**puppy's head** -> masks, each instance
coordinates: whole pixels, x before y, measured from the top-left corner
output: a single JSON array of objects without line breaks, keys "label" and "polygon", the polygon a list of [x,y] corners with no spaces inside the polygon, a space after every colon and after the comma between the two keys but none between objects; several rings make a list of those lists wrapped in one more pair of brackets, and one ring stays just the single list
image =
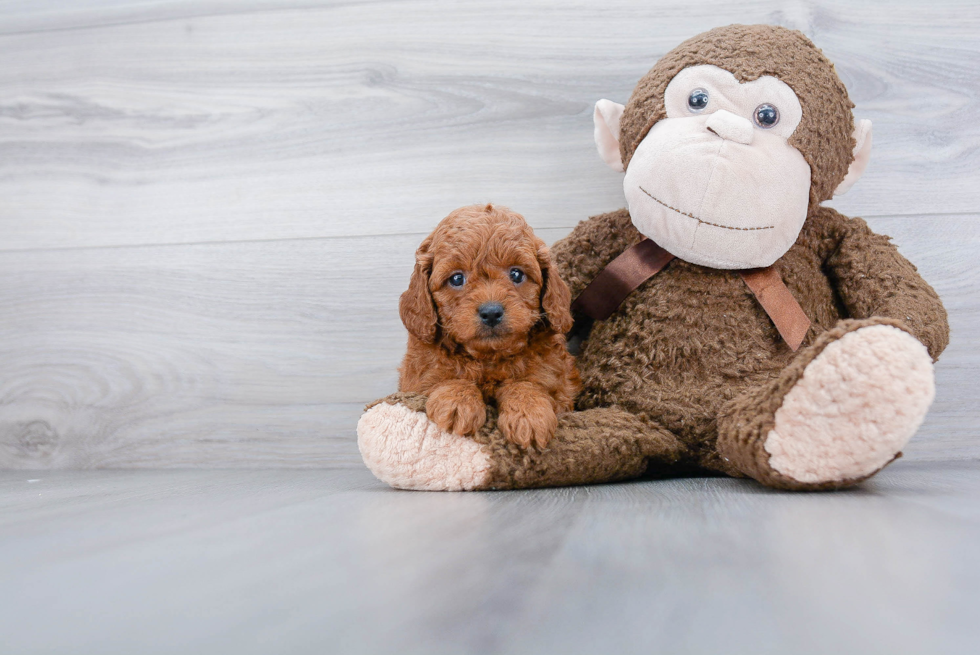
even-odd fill
[{"label": "puppy's head", "polygon": [[571,329],[570,292],[552,267],[547,247],[532,231],[522,216],[502,207],[487,205],[463,207],[448,215],[423,242],[416,253],[416,264],[408,290],[401,296],[400,311],[403,322],[410,333],[428,344],[443,339],[460,344],[472,355],[517,352],[526,345],[528,333],[538,324],[544,324],[561,334]]}]

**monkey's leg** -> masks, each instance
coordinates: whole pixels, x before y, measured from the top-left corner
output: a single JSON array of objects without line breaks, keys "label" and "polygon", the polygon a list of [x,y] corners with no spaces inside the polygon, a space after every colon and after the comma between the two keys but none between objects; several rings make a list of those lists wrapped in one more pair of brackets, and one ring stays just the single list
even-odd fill
[{"label": "monkey's leg", "polygon": [[426,490],[469,490],[541,487],[595,483],[626,479],[641,475],[652,461],[668,466],[678,461],[687,451],[674,435],[618,408],[601,408],[561,415],[555,436],[544,449],[523,449],[505,439],[496,425],[497,414],[491,408],[485,425],[475,437],[460,436],[440,430],[424,413],[425,397],[417,394],[398,393],[388,397],[369,407],[358,423],[358,444],[365,463],[378,478],[396,488]]},{"label": "monkey's leg", "polygon": [[778,379],[742,394],[724,407],[718,420],[718,450],[722,457],[743,473],[770,487],[797,490],[816,490],[848,487],[868,478],[895,459],[922,422],[934,395],[933,365],[925,347],[893,320],[873,318],[864,320],[845,320],[819,337],[814,344],[799,353]]}]

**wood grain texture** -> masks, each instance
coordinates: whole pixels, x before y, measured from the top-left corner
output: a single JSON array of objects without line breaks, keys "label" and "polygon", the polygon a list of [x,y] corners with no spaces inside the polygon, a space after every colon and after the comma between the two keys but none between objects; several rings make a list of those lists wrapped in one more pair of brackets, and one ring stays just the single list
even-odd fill
[{"label": "wood grain texture", "polygon": [[658,57],[685,38],[717,24],[767,21],[804,29],[834,60],[857,105],[857,114],[875,123],[875,152],[866,178],[838,204],[849,214],[896,215],[976,211],[979,202],[980,84],[974,72],[980,65],[980,5],[972,3],[721,2],[589,3],[485,2],[451,4],[420,0],[408,2],[241,4],[225,2],[93,2],[61,12],[62,3],[6,3],[10,18],[0,46],[0,227],[4,249],[170,243],[399,233],[426,230],[455,206],[489,199],[521,209],[539,226],[556,226],[622,204],[619,176],[602,165],[592,146],[591,107],[601,96],[624,102],[636,81]]},{"label": "wood grain texture", "polygon": [[875,122],[875,151],[867,175],[835,206],[892,235],[944,297],[953,323],[953,343],[938,366],[938,401],[906,456],[923,459],[980,457],[976,431],[978,314],[976,299],[980,171],[980,5],[970,3],[720,2],[581,3],[519,2],[354,1],[106,0],[31,2],[0,1],[0,410],[0,467],[360,466],[352,431],[364,403],[391,392],[406,337],[395,312],[415,247],[436,221],[457,206],[490,199],[521,211],[549,242],[566,234],[580,219],[624,205],[620,177],[603,166],[592,145],[591,106],[601,96],[624,102],[637,79],[662,54],[691,34],[728,22],[772,22],[802,29],[834,60],[857,105],[856,113]]},{"label": "wood grain texture", "polygon": [[980,471],[976,462],[912,463],[900,461],[858,489],[832,494],[775,493],[743,479],[689,479],[514,492],[454,494],[397,492],[374,480],[367,471],[81,471],[30,473],[0,472],[0,631],[5,655],[33,653],[352,653],[459,654],[646,653],[843,653],[974,653],[980,634],[974,611],[980,599]]}]

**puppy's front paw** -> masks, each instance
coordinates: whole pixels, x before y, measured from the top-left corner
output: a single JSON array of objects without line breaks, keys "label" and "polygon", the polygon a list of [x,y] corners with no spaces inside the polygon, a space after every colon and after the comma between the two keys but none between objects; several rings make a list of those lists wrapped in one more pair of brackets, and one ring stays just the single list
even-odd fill
[{"label": "puppy's front paw", "polygon": [[486,423],[486,406],[478,389],[472,384],[454,383],[437,386],[430,394],[425,405],[426,414],[438,427],[445,431],[461,435],[473,435]]},{"label": "puppy's front paw", "polygon": [[526,398],[526,404],[508,403],[501,410],[498,420],[498,425],[503,435],[511,442],[523,448],[528,448],[533,443],[543,449],[553,437],[557,428],[558,423],[556,414],[548,398]]}]

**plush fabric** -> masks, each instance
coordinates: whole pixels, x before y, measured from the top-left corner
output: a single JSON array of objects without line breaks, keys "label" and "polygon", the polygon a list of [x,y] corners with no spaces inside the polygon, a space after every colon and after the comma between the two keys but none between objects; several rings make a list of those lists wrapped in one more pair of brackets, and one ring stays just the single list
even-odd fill
[{"label": "plush fabric", "polygon": [[[684,261],[715,268],[738,269],[767,267],[783,255],[796,239],[806,219],[811,172],[804,158],[784,138],[755,129],[746,118],[721,110],[706,116],[657,124],[636,150],[624,179],[624,189],[633,222],[642,233]],[[713,128],[729,138],[720,138],[705,128]],[[735,137],[750,142],[751,148],[734,141]]]},{"label": "plush fabric", "polygon": [[854,159],[848,168],[848,172],[844,179],[834,191],[834,197],[845,194],[863,174],[869,164],[872,145],[872,125],[870,120],[863,119],[857,123],[854,135],[856,143],[854,150]]},{"label": "plush fabric", "polygon": [[490,458],[475,441],[442,431],[425,416],[424,409],[425,396],[416,396],[417,403],[412,403],[413,398],[404,396],[373,405],[360,419],[357,426],[358,446],[366,465],[378,477],[394,487],[419,490],[466,490],[483,488],[490,482]]},{"label": "plush fabric", "polygon": [[[577,360],[584,387],[577,404],[579,409],[615,405],[656,421],[691,447],[691,464],[725,472],[730,468],[716,455],[717,419],[723,407],[741,394],[772,381],[799,358],[806,362],[808,346],[814,346],[820,335],[838,326],[841,319],[878,317],[898,320],[937,357],[949,340],[946,313],[937,295],[886,237],[874,234],[861,219],[848,219],[832,209],[820,207],[812,212],[795,244],[775,266],[813,324],[800,353],[794,354],[783,342],[759,304],[736,272],[712,269],[676,260],[633,292],[610,319],[595,324]],[[585,221],[551,249],[558,268],[575,297],[612,258],[642,238],[624,209]]]},{"label": "plush fabric", "polygon": [[[639,83],[621,117],[619,143],[627,174],[638,161],[638,147],[666,114],[663,90],[682,69],[705,65],[721,67],[743,83],[772,75],[791,87],[801,106],[800,120],[788,140],[810,168],[810,186],[796,189],[806,217],[793,242],[773,266],[811,323],[798,352],[791,351],[737,270],[707,267],[678,257],[634,290],[608,318],[578,332],[581,349],[576,361],[583,382],[574,412],[560,417],[555,436],[545,449],[519,448],[502,437],[492,408],[483,427],[474,438],[443,434],[435,445],[469,438],[483,456],[491,472],[465,488],[509,488],[604,482],[646,474],[673,475],[692,472],[750,477],[771,488],[792,490],[820,490],[847,487],[868,478],[894,459],[922,421],[934,394],[932,363],[949,343],[948,317],[938,296],[886,236],[875,234],[864,222],[819,205],[842,184],[851,184],[866,161],[870,129],[854,130],[850,100],[832,65],[801,33],[773,26],[729,26],[694,37],[663,57]],[[552,247],[553,264],[575,298],[616,257],[644,238],[627,209],[589,218]],[[374,455],[371,445],[383,442],[373,433],[388,415],[376,405],[365,413],[362,449],[377,475],[395,486],[439,487],[428,472],[414,475],[415,459]],[[415,411],[394,428],[425,461],[458,452],[461,445],[433,447],[421,399],[395,395],[384,403]],[[615,107],[598,108],[597,123],[615,124]],[[601,154],[611,135],[599,129],[597,136]],[[461,488],[456,473],[441,488]],[[459,461],[438,464],[450,471],[460,470]],[[467,451],[465,468],[477,456]],[[579,315],[575,325],[587,327]]]},{"label": "plush fabric", "polygon": [[430,490],[506,489],[608,482],[636,477],[647,471],[651,460],[669,465],[678,462],[685,448],[674,436],[618,408],[602,408],[560,415],[558,429],[560,443],[553,442],[545,449],[523,449],[504,438],[497,426],[498,412],[489,406],[486,424],[473,436],[463,436],[442,431],[424,415],[426,396],[412,393],[397,393],[369,405],[358,425],[358,442],[364,460],[379,479],[396,488]]},{"label": "plush fabric", "polygon": [[790,144],[800,151],[813,172],[810,200],[811,208],[830,198],[845,176],[852,160],[854,123],[851,111],[853,105],[831,62],[801,32],[767,25],[732,25],[716,28],[687,40],[661,58],[651,70],[636,86],[622,116],[620,144],[623,163],[627,168],[635,150],[650,129],[666,115],[664,97],[667,84],[683,69],[697,65],[713,65],[730,72],[741,82],[749,82],[766,75],[779,78],[793,89],[804,109],[802,120],[790,140]]},{"label": "plush fabric", "polygon": [[[798,434],[783,423],[781,435],[784,445],[794,441],[801,447],[782,447],[782,454],[794,451],[802,456],[790,465],[787,458],[782,458],[782,473],[772,466],[770,451],[766,451],[766,444],[776,425],[776,415],[810,370],[812,378],[824,378],[821,370],[827,360],[819,360],[825,349],[853,333],[885,326],[908,331],[901,322],[890,318],[875,317],[864,319],[846,319],[820,334],[809,347],[802,351],[783,369],[767,383],[751,386],[719,409],[716,447],[722,466],[729,467],[772,487],[793,490],[820,490],[844,488],[863,481],[900,455],[899,448],[908,440],[904,436],[882,435],[879,445],[894,446],[891,457],[877,468],[853,477],[839,477],[835,474],[819,479],[809,475],[806,481],[794,478],[785,473],[804,467],[816,468],[816,461],[807,450],[807,440],[812,443],[814,435],[803,432]],[[796,425],[804,425],[823,420],[819,412],[796,411],[789,412],[796,417]],[[925,370],[919,372],[929,388],[933,387],[931,366],[926,362]],[[824,451],[829,460],[820,465],[829,472],[839,453]],[[842,433],[822,434],[823,439],[841,441]],[[909,422],[914,423],[922,417],[913,416],[898,427],[904,433]],[[807,390],[808,383],[802,383],[803,398],[814,398]],[[820,410],[828,409],[819,403],[813,402],[810,407]],[[871,357],[876,353],[870,352],[866,356]]]},{"label": "plush fabric", "polygon": [[768,465],[784,476],[803,482],[858,479],[882,468],[903,448],[921,424],[935,393],[931,361],[924,346],[901,329],[888,325],[873,325],[847,334],[827,346],[805,369],[802,377],[783,399],[763,446],[769,457]]},{"label": "plush fabric", "polygon": [[594,137],[600,156],[606,164],[618,172],[624,172],[620,154],[619,143],[620,121],[624,107],[608,100],[601,100],[596,103],[594,111]]}]

